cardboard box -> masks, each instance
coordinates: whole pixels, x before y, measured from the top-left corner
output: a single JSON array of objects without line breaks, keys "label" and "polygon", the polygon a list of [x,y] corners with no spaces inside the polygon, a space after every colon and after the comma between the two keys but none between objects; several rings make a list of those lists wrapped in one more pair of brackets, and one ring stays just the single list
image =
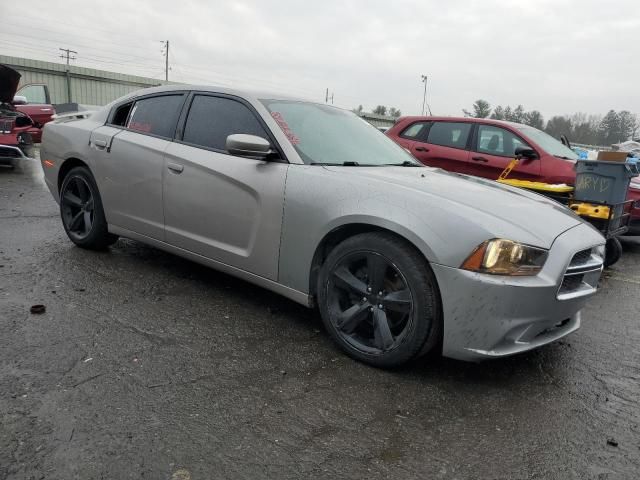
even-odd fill
[{"label": "cardboard box", "polygon": [[620,162],[626,162],[628,152],[614,151],[599,151],[598,153],[597,160],[601,161]]}]

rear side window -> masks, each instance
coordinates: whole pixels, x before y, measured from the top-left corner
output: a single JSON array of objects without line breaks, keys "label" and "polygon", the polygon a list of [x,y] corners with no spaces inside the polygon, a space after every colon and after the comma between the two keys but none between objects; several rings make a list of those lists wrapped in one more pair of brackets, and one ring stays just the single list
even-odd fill
[{"label": "rear side window", "polygon": [[183,142],[221,151],[226,151],[226,140],[229,135],[236,134],[246,134],[255,135],[269,140],[268,135],[252,111],[242,103],[228,98],[202,95],[196,95],[193,99],[187,118],[184,130]]},{"label": "rear side window", "polygon": [[515,149],[521,146],[528,147],[521,139],[509,131],[499,127],[484,125],[480,125],[478,130],[476,151],[492,155],[512,157],[515,155]]},{"label": "rear side window", "polygon": [[463,149],[466,147],[468,137],[472,126],[470,123],[442,122],[434,122],[430,129],[427,142],[432,144],[456,148]]},{"label": "rear side window", "polygon": [[138,132],[151,134],[167,138],[173,138],[184,97],[183,95],[167,95],[141,99],[134,104],[129,115],[129,119],[127,124],[127,128]]},{"label": "rear side window", "polygon": [[427,129],[429,124],[428,122],[418,122],[414,123],[404,130],[400,135],[401,137],[411,139],[415,139],[419,138],[423,136]]}]

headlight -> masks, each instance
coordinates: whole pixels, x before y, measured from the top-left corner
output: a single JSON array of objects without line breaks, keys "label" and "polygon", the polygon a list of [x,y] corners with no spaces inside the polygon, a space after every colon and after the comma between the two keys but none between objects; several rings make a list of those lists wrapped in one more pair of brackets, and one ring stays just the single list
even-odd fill
[{"label": "headlight", "polygon": [[461,269],[482,273],[498,275],[520,276],[535,275],[542,269],[548,254],[547,250],[526,245],[506,239],[491,239],[478,246],[461,265]]}]

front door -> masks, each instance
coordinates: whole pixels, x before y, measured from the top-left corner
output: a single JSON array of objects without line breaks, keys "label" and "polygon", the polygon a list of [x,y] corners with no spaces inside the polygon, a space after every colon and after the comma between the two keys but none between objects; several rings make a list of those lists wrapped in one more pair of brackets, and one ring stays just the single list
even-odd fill
[{"label": "front door", "polygon": [[269,139],[266,129],[250,106],[235,98],[208,94],[197,94],[193,97],[185,123],[181,142],[172,143],[165,152],[164,193],[165,235],[168,243],[209,258],[273,280],[277,279],[285,184],[288,164],[251,159],[229,155],[225,146],[227,135],[240,133],[256,135]]},{"label": "front door", "polygon": [[[470,174],[472,175],[496,180],[502,172],[514,158],[516,148],[521,146],[532,148],[522,139],[507,129],[492,125],[479,124],[474,144],[470,156]],[[528,180],[532,181],[540,178],[540,159],[522,159],[511,172],[507,178],[511,179]]]}]

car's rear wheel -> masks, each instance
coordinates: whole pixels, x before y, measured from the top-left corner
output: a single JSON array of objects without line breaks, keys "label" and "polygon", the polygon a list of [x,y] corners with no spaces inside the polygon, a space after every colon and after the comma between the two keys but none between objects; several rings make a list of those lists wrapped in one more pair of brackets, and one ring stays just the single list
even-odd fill
[{"label": "car's rear wheel", "polygon": [[333,249],[321,268],[318,285],[318,302],[324,325],[338,345],[351,357],[378,367],[394,367],[407,362],[433,349],[440,339],[442,325],[437,282],[427,262],[413,246],[390,233],[362,233],[346,240]]},{"label": "car's rear wheel", "polygon": [[68,236],[74,243],[80,247],[88,249],[103,249],[114,243],[119,237],[109,233],[98,188],[90,171],[85,167],[75,167],[69,171],[64,179],[60,192],[60,209],[63,225]]}]

